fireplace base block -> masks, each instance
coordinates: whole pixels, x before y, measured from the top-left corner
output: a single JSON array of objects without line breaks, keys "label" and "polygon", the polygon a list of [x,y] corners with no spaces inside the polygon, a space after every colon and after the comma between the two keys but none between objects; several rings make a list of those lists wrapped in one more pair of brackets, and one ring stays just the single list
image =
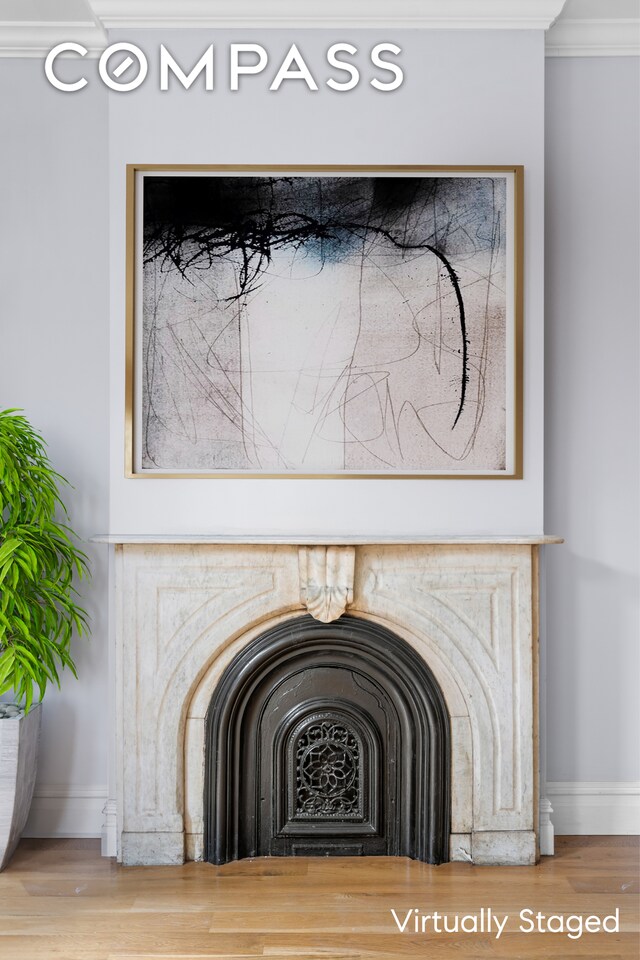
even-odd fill
[{"label": "fireplace base block", "polygon": [[185,835],[183,830],[172,832],[141,832],[137,833],[125,832],[121,833],[121,845],[120,862],[127,866],[145,866],[180,865],[189,859],[196,859],[201,860],[203,856],[191,857],[185,856]]},{"label": "fireplace base block", "polygon": [[474,863],[480,865],[533,865],[537,859],[537,840],[535,831],[486,831],[472,834],[471,839],[471,855]]}]

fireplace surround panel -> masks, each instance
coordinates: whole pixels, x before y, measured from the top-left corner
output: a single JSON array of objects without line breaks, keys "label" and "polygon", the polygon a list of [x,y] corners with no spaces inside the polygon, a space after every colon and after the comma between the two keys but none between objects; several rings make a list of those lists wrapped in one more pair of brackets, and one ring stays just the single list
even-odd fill
[{"label": "fireplace surround panel", "polygon": [[265,855],[378,855],[407,856],[436,864],[449,859],[449,719],[443,696],[427,666],[411,646],[378,624],[346,615],[326,624],[309,616],[287,620],[247,645],[224,672],[207,715],[205,746],[205,856],[214,863]]},{"label": "fireplace surround panel", "polygon": [[258,636],[311,612],[319,621],[333,621],[343,613],[393,633],[410,646],[434,677],[444,701],[450,733],[450,859],[472,859],[478,863],[532,864],[537,858],[537,561],[539,538],[511,538],[505,542],[464,542],[325,544],[213,542],[118,542],[116,550],[116,707],[119,720],[117,790],[119,859],[126,864],[174,864],[204,857],[206,715],[225,670]]}]

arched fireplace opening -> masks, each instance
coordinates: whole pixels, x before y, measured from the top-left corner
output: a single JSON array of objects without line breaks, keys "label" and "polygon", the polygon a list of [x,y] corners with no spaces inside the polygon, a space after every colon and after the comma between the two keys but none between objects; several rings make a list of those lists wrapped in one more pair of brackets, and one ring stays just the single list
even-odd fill
[{"label": "arched fireplace opening", "polygon": [[431,863],[448,861],[450,824],[450,723],[442,692],[427,665],[406,642],[378,624],[346,615],[327,625],[307,616],[287,621],[259,636],[240,652],[222,675],[207,712],[205,744],[205,857],[215,864],[255,856],[362,855],[406,856]]}]

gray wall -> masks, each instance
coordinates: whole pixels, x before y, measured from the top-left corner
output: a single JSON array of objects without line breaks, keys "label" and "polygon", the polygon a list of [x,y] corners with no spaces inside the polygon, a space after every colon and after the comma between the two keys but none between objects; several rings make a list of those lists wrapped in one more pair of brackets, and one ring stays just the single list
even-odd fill
[{"label": "gray wall", "polygon": [[640,779],[638,743],[639,611],[639,378],[639,115],[640,76],[638,58],[566,58],[546,62],[546,362],[545,527],[566,537],[566,545],[547,550],[547,776],[552,781],[619,781]]},{"label": "gray wall", "polygon": [[[38,60],[0,60],[0,352],[0,406],[21,408],[47,440],[51,462],[74,486],[64,494],[75,530],[86,539],[108,524],[108,234],[107,97],[98,86],[69,98],[46,83]],[[82,586],[82,597],[93,624],[91,643],[75,643],[74,650],[80,681],[65,673],[61,692],[50,688],[44,706],[39,785],[70,787],[107,783],[108,562],[106,548],[85,544],[93,569],[92,583]]]},{"label": "gray wall", "polygon": [[[150,92],[111,98],[111,137],[106,92],[96,83],[73,97],[55,91],[43,80],[40,61],[0,60],[1,197],[0,248],[1,405],[21,406],[48,439],[53,462],[75,485],[68,497],[73,524],[84,537],[109,528],[109,471],[118,522],[159,527],[167,525],[140,500],[148,484],[134,480],[130,496],[121,472],[121,319],[123,162],[217,161],[524,162],[528,167],[528,322],[530,484],[482,482],[473,505],[489,532],[500,524],[514,530],[523,514],[536,526],[541,505],[541,357],[542,37],[490,36],[479,41],[467,34],[455,63],[466,63],[474,83],[459,78],[442,33],[425,56],[418,34],[408,44],[410,70],[403,96],[286,93],[200,100],[195,91],[164,99]],[[547,505],[546,528],[567,537],[567,545],[548,549],[548,753],[550,780],[622,780],[640,778],[637,761],[638,445],[637,187],[638,63],[631,59],[558,60],[547,62]],[[107,779],[107,567],[105,549],[91,547],[95,577],[82,593],[95,621],[91,644],[75,646],[81,680],[65,679],[62,692],[47,696],[40,782],[47,785],[103,787]],[[344,505],[336,486],[299,483],[293,522],[318,529],[337,502],[334,528],[354,509],[361,530],[367,510],[381,512],[395,485],[387,480]],[[432,480],[423,503],[416,494],[395,518],[398,531],[451,525]],[[265,515],[273,527],[289,517],[287,496],[261,485],[244,520],[248,527]],[[199,490],[200,521],[212,530],[221,521],[210,489],[193,481],[178,491]],[[213,488],[226,507],[241,515],[243,489]],[[451,108],[472,91],[474,108],[452,118]],[[109,298],[115,356],[109,400]],[[110,287],[108,234],[110,216],[113,233]]]},{"label": "gray wall", "polygon": [[[386,535],[540,533],[543,523],[543,209],[544,39],[542,31],[385,31],[385,38],[399,44],[407,80],[396,92],[383,94],[364,82],[350,93],[337,93],[324,86],[326,49],[337,39],[333,30],[266,31],[251,38],[263,42],[277,65],[295,40],[323,84],[315,94],[298,81],[271,93],[267,76],[245,78],[238,93],[230,92],[224,75],[227,45],[247,38],[246,31],[216,31],[215,45],[220,54],[216,91],[206,93],[199,84],[187,92],[175,85],[162,94],[157,79],[158,46],[162,40],[185,67],[194,64],[213,37],[205,31],[127,32],[125,38],[146,50],[151,65],[149,81],[131,94],[115,94],[110,97],[111,255],[111,521],[113,533],[321,533]],[[519,481],[353,480],[127,480],[124,476],[124,262],[125,167],[127,163],[248,163],[262,164],[412,164],[525,164],[525,225],[525,479]],[[381,40],[378,31],[346,31],[363,55]]]}]

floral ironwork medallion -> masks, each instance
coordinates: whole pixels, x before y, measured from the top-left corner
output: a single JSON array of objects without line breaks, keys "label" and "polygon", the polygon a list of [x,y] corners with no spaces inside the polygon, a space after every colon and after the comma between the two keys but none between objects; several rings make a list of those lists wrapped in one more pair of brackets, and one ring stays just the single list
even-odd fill
[{"label": "floral ironwork medallion", "polygon": [[344,818],[361,816],[360,778],[361,745],[358,737],[346,724],[329,719],[313,722],[304,728],[298,735],[295,753],[296,759],[296,817]]}]

